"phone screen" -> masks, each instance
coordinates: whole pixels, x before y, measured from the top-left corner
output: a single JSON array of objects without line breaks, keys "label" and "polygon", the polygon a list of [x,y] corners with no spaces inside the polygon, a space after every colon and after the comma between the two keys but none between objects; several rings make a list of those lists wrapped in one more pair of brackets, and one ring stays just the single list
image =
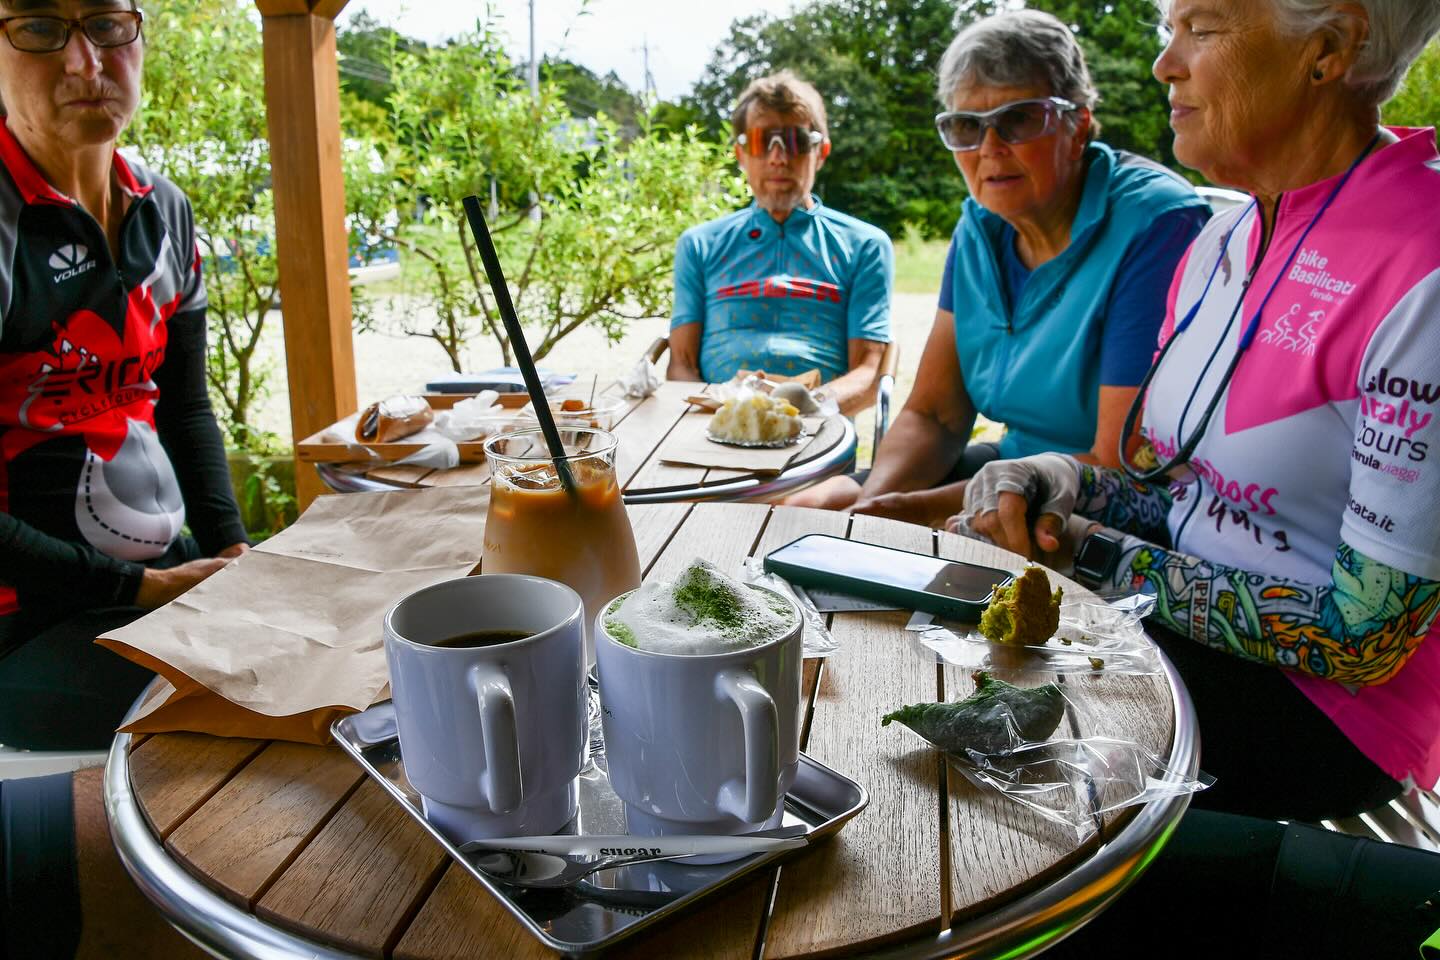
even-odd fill
[{"label": "phone screen", "polygon": [[1006,571],[832,537],[815,535],[802,538],[771,555],[786,563],[820,572],[934,594],[972,603],[983,603],[990,597],[995,586],[1011,577]]}]

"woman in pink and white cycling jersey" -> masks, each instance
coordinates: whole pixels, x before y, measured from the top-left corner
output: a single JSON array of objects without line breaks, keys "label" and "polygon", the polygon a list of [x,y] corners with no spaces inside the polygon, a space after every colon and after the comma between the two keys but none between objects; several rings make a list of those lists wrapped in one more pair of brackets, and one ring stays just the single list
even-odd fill
[{"label": "woman in pink and white cycling jersey", "polygon": [[991,464],[971,483],[964,514],[951,522],[1030,556],[1045,555],[1104,589],[1152,589],[1159,597],[1160,644],[1178,665],[1197,704],[1206,769],[1219,779],[1195,804],[1257,815],[1310,820],[1354,814],[1396,797],[1408,781],[1429,789],[1440,779],[1440,641],[1432,637],[1440,601],[1440,216],[1440,162],[1433,131],[1381,127],[1378,111],[1440,24],[1440,4],[1376,0],[1342,3],[1325,0],[1178,0],[1164,5],[1172,34],[1154,72],[1170,88],[1176,157],[1212,180],[1252,192],[1252,203],[1215,218],[1193,243],[1175,278],[1145,401],[1143,428],[1155,460],[1123,471],[1092,467],[1055,454]]},{"label": "woman in pink and white cycling jersey", "polygon": [[1341,835],[1293,822],[1354,815],[1392,800],[1408,782],[1431,788],[1440,772],[1440,536],[1440,160],[1433,131],[1383,128],[1379,110],[1440,24],[1440,2],[1413,0],[1160,0],[1171,36],[1153,71],[1169,88],[1177,158],[1214,181],[1247,189],[1253,202],[1213,219],[1191,246],[1172,285],[1159,351],[1137,401],[1153,457],[1116,471],[1051,454],[987,464],[966,490],[966,510],[949,525],[1045,561],[1097,590],[1152,590],[1159,600],[1149,631],[1181,672],[1199,717],[1202,768],[1215,776],[1143,878],[1116,905],[1053,952],[1058,956],[1411,957],[1440,922],[1440,858],[1428,852]]}]

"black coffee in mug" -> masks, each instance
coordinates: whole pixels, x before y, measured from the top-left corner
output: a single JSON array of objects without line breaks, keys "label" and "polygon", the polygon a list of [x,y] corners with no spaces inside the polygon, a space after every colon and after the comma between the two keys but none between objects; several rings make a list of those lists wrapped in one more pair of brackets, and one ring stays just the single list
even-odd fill
[{"label": "black coffee in mug", "polygon": [[488,629],[464,633],[428,642],[432,646],[451,648],[474,648],[502,644],[524,639],[532,635],[530,632],[507,629]]}]

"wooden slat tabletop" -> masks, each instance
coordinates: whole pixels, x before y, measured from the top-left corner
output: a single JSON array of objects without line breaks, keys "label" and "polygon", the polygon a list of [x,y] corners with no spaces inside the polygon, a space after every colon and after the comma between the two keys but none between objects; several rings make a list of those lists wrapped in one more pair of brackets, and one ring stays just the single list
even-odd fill
[{"label": "wooden slat tabletop", "polygon": [[[846,613],[830,615],[840,649],[824,661],[806,661],[805,751],[866,786],[871,804],[832,840],[765,870],[616,948],[621,957],[775,958],[842,955],[905,941],[922,941],[1031,891],[1089,858],[1101,842],[1033,814],[995,792],[976,788],[901,726],[880,727],[881,714],[910,702],[963,699],[974,687],[967,672],[940,664],[905,631],[905,614]],[[130,753],[131,786],[148,822],[172,859],[222,896],[270,923],[363,956],[427,960],[550,955],[338,749],[162,733],[143,740]],[[698,555],[728,569],[808,533],[823,533],[1013,569],[1022,561],[996,548],[906,524],[846,514],[759,505],[699,503],[629,508],[646,576],[671,576]],[[1172,736],[1171,692],[1164,677],[1065,678],[1081,733],[1123,735],[1164,756]],[[658,463],[652,456],[684,406],[675,403],[661,416],[640,404],[617,427],[630,485],[701,481],[706,470]],[[1108,833],[1126,822],[1127,810],[1105,824]],[[1028,673],[1026,684],[1051,678]],[[472,481],[485,465],[467,468]]]}]

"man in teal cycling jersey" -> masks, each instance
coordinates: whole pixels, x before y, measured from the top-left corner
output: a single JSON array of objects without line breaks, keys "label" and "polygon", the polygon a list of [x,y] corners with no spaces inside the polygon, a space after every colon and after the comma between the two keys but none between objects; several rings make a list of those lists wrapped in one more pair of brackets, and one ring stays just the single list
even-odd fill
[{"label": "man in teal cycling jersey", "polygon": [[886,342],[890,341],[889,312],[894,270],[891,240],[878,228],[824,206],[810,191],[830,149],[823,102],[814,87],[787,70],[752,82],[741,95],[732,117],[736,155],[755,199],[750,207],[685,231],[677,244],[675,270],[675,302],[671,321],[669,379],[723,382],[743,368],[792,377],[817,368],[843,412],[850,413],[870,405]]}]

